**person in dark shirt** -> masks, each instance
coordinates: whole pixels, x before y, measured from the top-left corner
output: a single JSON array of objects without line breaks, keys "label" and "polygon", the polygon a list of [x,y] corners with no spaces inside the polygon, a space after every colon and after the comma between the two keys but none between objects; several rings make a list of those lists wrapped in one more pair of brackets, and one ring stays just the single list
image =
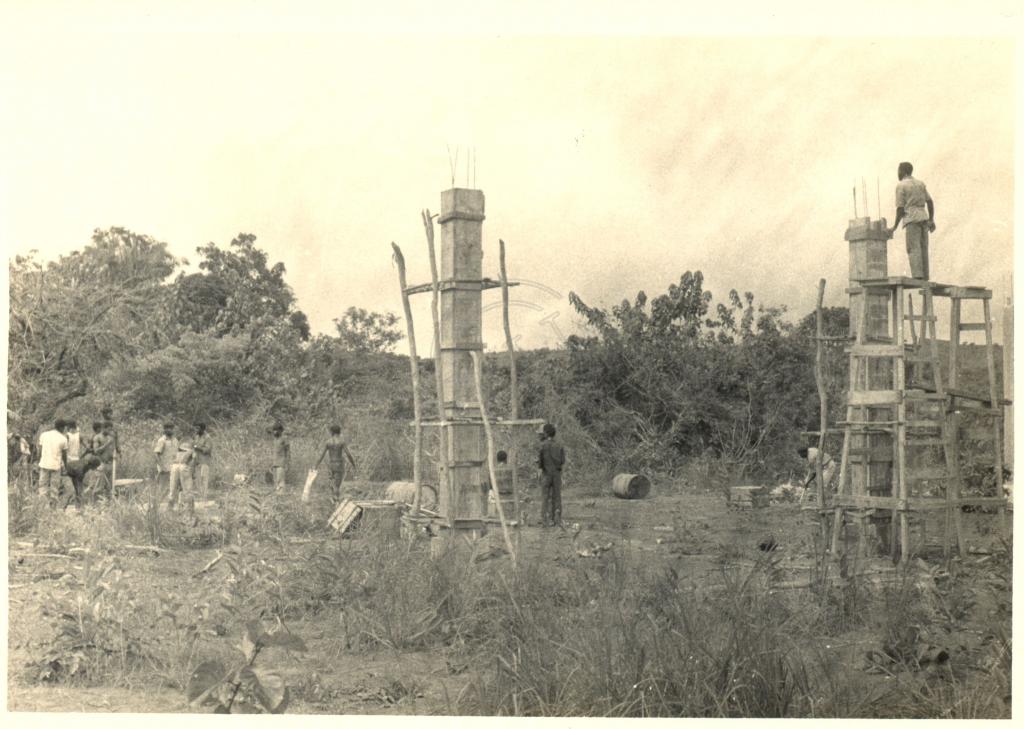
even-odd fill
[{"label": "person in dark shirt", "polygon": [[273,445],[273,454],[272,469],[274,486],[276,491],[282,491],[286,485],[287,472],[290,460],[290,445],[288,441],[284,436],[284,426],[278,422],[270,431],[274,438]]},{"label": "person in dark shirt", "polygon": [[341,436],[341,427],[333,424],[329,429],[330,435],[313,469],[318,469],[325,456],[328,456],[328,462],[330,474],[330,480],[335,501],[340,500],[342,483],[345,475],[345,458],[355,469],[356,465],[349,448]]},{"label": "person in dark shirt", "polygon": [[[72,482],[76,507],[80,510],[82,506],[83,485],[86,474],[90,471],[97,468],[101,465],[101,461],[99,457],[92,454],[88,454],[79,459],[73,459],[68,461],[66,471],[68,476]],[[70,494],[69,499],[65,504],[65,509],[70,500]]]},{"label": "person in dark shirt", "polygon": [[538,458],[538,465],[541,471],[542,501],[541,521],[543,526],[561,526],[561,475],[566,460],[565,450],[559,443],[555,442],[556,430],[555,426],[547,422],[543,427]]}]

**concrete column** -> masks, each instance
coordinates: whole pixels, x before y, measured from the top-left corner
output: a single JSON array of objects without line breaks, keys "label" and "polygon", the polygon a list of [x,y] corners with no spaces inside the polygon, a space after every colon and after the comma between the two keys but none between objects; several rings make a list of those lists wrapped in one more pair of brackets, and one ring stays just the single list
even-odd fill
[{"label": "concrete column", "polygon": [[481,292],[482,266],[482,223],[484,219],[484,194],[479,190],[453,188],[442,193],[439,223],[441,230],[440,359],[443,367],[442,400],[446,420],[469,419],[477,421],[449,426],[447,459],[450,467],[451,495],[442,487],[439,504],[442,515],[452,518],[478,518],[483,517],[481,491],[486,448],[475,389],[471,351],[483,352]]},{"label": "concrete column", "polygon": [[[851,288],[856,287],[861,281],[888,278],[887,251],[889,236],[884,219],[858,218],[850,221],[845,236],[849,244],[849,283]],[[855,450],[870,447],[876,458],[866,455],[850,455],[848,466],[853,493],[863,495],[892,495],[893,456],[885,454],[893,453],[893,437],[889,434],[874,434],[869,436],[855,436],[850,445]],[[862,308],[866,306],[865,338],[866,342],[895,343],[895,326],[902,326],[902,322],[892,322],[889,292],[869,295],[851,293],[849,297],[850,323],[850,334],[855,337]],[[866,372],[862,372],[856,389],[889,390],[894,388],[892,359],[870,359]],[[887,407],[866,407],[866,420],[894,420],[895,408]]]}]

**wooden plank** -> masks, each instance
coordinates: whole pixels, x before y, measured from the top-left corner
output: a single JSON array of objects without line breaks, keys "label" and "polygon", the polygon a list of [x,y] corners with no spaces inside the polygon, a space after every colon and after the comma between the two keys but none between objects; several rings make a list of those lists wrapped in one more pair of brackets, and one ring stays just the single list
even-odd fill
[{"label": "wooden plank", "polygon": [[987,326],[985,323],[961,323],[959,326],[959,330],[962,332],[967,331],[985,331]]},{"label": "wooden plank", "polygon": [[866,390],[847,393],[847,403],[854,406],[893,405],[900,403],[900,393],[892,390]]},{"label": "wooden plank", "polygon": [[854,344],[846,349],[846,352],[854,356],[871,357],[896,357],[903,356],[906,352],[905,347],[899,345],[889,344]]},{"label": "wooden plank", "polygon": [[[439,289],[445,291],[454,289],[463,290],[487,290],[501,287],[501,283],[488,278],[484,278],[479,281],[463,280],[455,280],[449,279],[438,282]],[[431,292],[433,291],[433,283],[425,283],[406,287],[404,290],[407,295],[412,295]],[[507,286],[518,286],[520,282],[509,282]]]},{"label": "wooden plank", "polygon": [[916,469],[910,468],[907,469],[907,478],[912,481],[946,480],[952,478],[948,468],[932,467],[930,468],[920,468]]},{"label": "wooden plank", "polygon": [[901,503],[901,498],[889,496],[844,496],[837,499],[836,503],[844,507],[860,509],[882,509],[890,511],[914,511],[941,510],[947,508],[946,500],[942,498],[923,498],[919,497],[906,499],[905,503]]},{"label": "wooden plank", "polygon": [[930,447],[943,446],[948,443],[947,439],[940,437],[916,437],[912,434],[908,434],[907,447]]}]

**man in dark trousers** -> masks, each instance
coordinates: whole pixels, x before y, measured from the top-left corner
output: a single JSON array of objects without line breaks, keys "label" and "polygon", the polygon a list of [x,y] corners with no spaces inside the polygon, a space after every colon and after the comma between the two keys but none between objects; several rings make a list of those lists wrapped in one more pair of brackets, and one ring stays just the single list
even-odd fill
[{"label": "man in dark trousers", "polygon": [[78,510],[81,510],[83,503],[83,488],[86,475],[92,470],[101,466],[101,459],[97,456],[93,454],[88,454],[79,459],[69,459],[67,466],[67,474],[72,483],[73,489],[73,498],[69,493],[67,501],[63,504],[65,509],[70,503],[72,497]]},{"label": "man in dark trousers", "polygon": [[895,233],[902,220],[906,235],[906,245],[912,277],[916,279],[928,280],[929,276],[929,233],[935,232],[934,211],[934,203],[924,183],[912,177],[913,167],[909,162],[901,162],[897,172],[899,181],[896,187],[896,217],[890,235]]},{"label": "man in dark trousers", "polygon": [[542,501],[541,521],[543,526],[561,526],[561,474],[566,460],[565,450],[559,443],[555,442],[556,430],[555,426],[547,422],[543,427],[541,434],[541,445],[539,451],[538,464],[541,471]]}]

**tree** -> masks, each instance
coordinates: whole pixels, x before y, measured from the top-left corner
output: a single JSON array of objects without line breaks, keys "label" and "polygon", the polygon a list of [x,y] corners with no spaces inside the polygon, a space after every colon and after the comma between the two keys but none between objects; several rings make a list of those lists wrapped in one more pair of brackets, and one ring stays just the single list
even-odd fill
[{"label": "tree", "polygon": [[258,322],[285,320],[295,327],[304,341],[310,337],[307,317],[295,307],[295,296],[285,280],[285,266],[280,262],[269,266],[267,254],[255,245],[256,236],[241,232],[225,250],[211,242],[196,249],[201,257],[199,266],[201,272],[180,276],[175,284],[175,314],[177,319],[194,332],[210,332],[217,336],[250,332]]},{"label": "tree", "polygon": [[179,263],[167,250],[166,244],[119,227],[95,231],[89,246],[45,265],[32,256],[18,256],[9,264],[10,284],[8,389],[10,408],[20,415],[29,428],[53,417],[56,410],[68,402],[85,395],[99,372],[114,361],[130,359],[166,345],[177,335],[168,320],[164,282]]},{"label": "tree", "polygon": [[394,313],[369,312],[365,309],[356,307],[348,307],[341,319],[334,319],[339,341],[342,348],[348,351],[370,353],[379,353],[392,351],[396,343],[403,338],[397,327],[399,319]]}]

